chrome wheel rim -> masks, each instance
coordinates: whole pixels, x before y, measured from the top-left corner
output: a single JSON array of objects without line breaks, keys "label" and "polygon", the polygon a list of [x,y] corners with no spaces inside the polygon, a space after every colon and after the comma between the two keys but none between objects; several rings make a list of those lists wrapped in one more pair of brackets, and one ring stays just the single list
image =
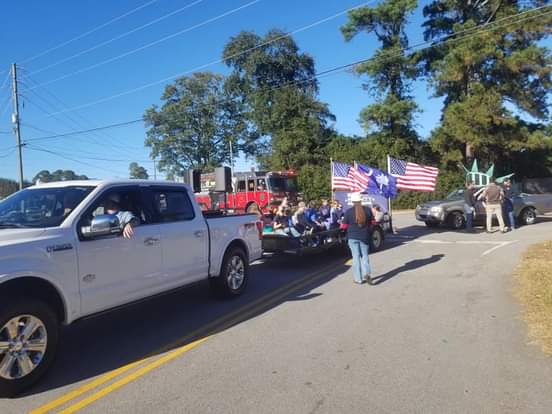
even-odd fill
[{"label": "chrome wheel rim", "polygon": [[460,215],[456,215],[454,218],[454,226],[457,230],[458,229],[462,227],[464,223],[463,222],[463,217]]},{"label": "chrome wheel rim", "polygon": [[532,210],[528,210],[525,214],[525,220],[526,224],[533,224],[536,218],[536,215],[534,211]]},{"label": "chrome wheel rim", "polygon": [[11,319],[0,328],[0,377],[9,380],[15,380],[26,376],[36,369],[41,362],[45,354],[47,347],[47,332],[44,323],[39,319],[31,315],[20,315]]},{"label": "chrome wheel rim", "polygon": [[245,265],[243,259],[239,256],[233,256],[229,262],[228,267],[228,274],[227,279],[229,287],[234,291],[239,289],[242,285],[245,278]]}]

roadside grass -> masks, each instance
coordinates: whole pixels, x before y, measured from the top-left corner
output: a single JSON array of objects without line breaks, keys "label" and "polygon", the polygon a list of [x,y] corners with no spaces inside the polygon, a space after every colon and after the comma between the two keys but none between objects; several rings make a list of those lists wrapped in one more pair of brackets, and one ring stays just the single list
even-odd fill
[{"label": "roadside grass", "polygon": [[541,346],[545,353],[552,354],[552,240],[531,246],[528,251],[526,251],[516,274],[517,281],[517,285],[515,289],[515,294],[523,306],[522,317],[528,325],[529,336],[533,342]]}]

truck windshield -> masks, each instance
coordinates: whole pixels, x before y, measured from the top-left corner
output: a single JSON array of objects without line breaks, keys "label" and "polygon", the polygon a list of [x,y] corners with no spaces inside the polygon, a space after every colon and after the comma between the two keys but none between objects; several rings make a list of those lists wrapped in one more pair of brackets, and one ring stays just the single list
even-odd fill
[{"label": "truck windshield", "polygon": [[297,181],[296,177],[268,177],[268,184],[271,191],[276,192],[297,192]]},{"label": "truck windshield", "polygon": [[16,193],[0,202],[0,229],[7,228],[36,227],[36,228],[55,227],[60,225],[63,221],[80,202],[95,188],[91,186],[69,186],[58,188],[41,188],[25,189]]}]

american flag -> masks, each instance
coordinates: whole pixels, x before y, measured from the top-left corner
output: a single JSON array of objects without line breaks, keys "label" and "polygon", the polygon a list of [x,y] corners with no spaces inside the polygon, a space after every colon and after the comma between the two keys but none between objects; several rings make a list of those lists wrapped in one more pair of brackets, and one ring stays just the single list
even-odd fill
[{"label": "american flag", "polygon": [[439,171],[438,168],[421,165],[418,164],[390,158],[390,173],[397,178],[397,189],[412,190],[430,192],[435,190],[436,182]]},{"label": "american flag", "polygon": [[354,184],[350,170],[353,168],[348,164],[337,162],[332,162],[332,191],[352,191]]},{"label": "american flag", "polygon": [[370,179],[366,172],[359,166],[355,165],[355,166],[351,167],[349,171],[349,176],[353,184],[352,189],[355,192],[359,192],[366,191],[369,185]]}]

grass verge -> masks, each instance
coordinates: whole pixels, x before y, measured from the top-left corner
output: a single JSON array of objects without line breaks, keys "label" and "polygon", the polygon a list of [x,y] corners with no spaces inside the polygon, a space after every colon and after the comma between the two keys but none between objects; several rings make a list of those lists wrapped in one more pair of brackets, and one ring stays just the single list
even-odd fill
[{"label": "grass verge", "polygon": [[517,285],[515,291],[517,297],[523,305],[522,317],[528,323],[529,335],[533,342],[541,346],[545,353],[552,354],[552,241],[546,242],[534,245],[525,253],[517,273]]}]

